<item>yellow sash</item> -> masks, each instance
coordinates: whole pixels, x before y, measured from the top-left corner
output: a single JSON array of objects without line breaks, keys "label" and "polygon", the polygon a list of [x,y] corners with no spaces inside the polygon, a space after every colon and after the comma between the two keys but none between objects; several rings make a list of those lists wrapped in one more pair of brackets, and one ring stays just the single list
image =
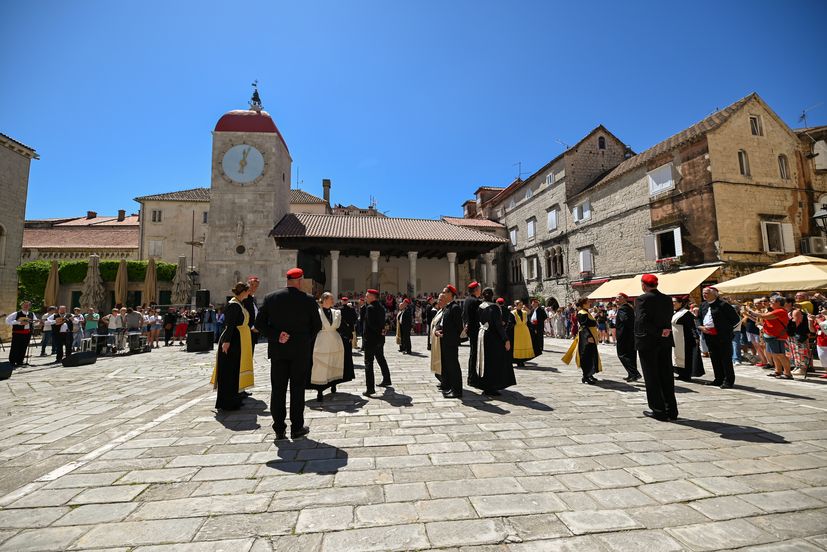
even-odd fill
[{"label": "yellow sash", "polygon": [[[579,337],[579,331],[575,336],[573,341],[569,348],[562,358],[563,362],[568,365],[574,356],[577,367],[580,367],[579,347],[578,349]],[[590,326],[589,329],[596,345],[598,341],[598,333],[595,326]],[[598,353],[598,366],[597,371],[602,372],[602,362]],[[589,319],[594,320],[591,314],[584,310],[579,311],[579,313],[585,313]]]},{"label": "yellow sash", "polygon": [[[246,308],[238,302],[236,298],[232,298],[229,302],[238,304],[241,308],[244,317],[242,324],[237,326],[239,332],[241,348],[240,363],[239,386],[239,391],[249,388],[254,386],[254,370],[252,348],[251,332],[248,324],[249,320],[249,315]],[[216,361],[210,382],[212,388],[217,389],[217,359]],[[217,354],[221,354],[220,348]]]},{"label": "yellow sash", "polygon": [[435,332],[444,315],[444,311],[440,309],[433,318],[429,331],[431,340],[431,364],[430,362],[431,371],[436,374],[441,375],[441,338],[435,335]]}]

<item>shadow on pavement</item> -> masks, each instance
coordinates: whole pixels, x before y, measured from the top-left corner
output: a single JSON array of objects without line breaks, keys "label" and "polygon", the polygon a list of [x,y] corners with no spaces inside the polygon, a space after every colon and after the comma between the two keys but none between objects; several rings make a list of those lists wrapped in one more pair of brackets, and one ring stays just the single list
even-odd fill
[{"label": "shadow on pavement", "polygon": [[279,459],[266,462],[268,468],[287,473],[303,473],[332,474],[336,473],[348,463],[348,455],[346,451],[337,447],[308,438],[304,438],[293,441],[284,440],[275,442]]},{"label": "shadow on pavement", "polygon": [[694,420],[679,418],[673,424],[685,426],[704,431],[718,433],[721,438],[729,440],[759,443],[790,443],[782,436],[759,428],[712,421]]},{"label": "shadow on pavement", "polygon": [[244,400],[240,409],[235,411],[217,411],[215,415],[216,420],[226,428],[232,431],[248,431],[261,428],[258,422],[258,416],[269,415],[267,405],[264,401],[248,397]]},{"label": "shadow on pavement", "polygon": [[306,401],[306,407],[314,411],[333,412],[340,412],[355,413],[369,402],[363,397],[349,393],[337,392],[338,393],[324,395],[324,401],[321,403],[315,400]]},{"label": "shadow on pavement", "polygon": [[471,392],[465,389],[461,400],[460,400],[463,405],[471,407],[484,412],[501,415],[510,413],[510,411],[504,409],[497,405],[492,403],[488,398],[483,395]]},{"label": "shadow on pavement", "polygon": [[766,395],[780,397],[812,401],[817,398],[774,390],[761,389],[736,383],[734,388],[742,390]]},{"label": "shadow on pavement", "polygon": [[390,405],[396,407],[412,407],[412,397],[401,393],[396,392],[393,386],[385,387],[381,394],[378,393],[371,396],[372,398],[384,401]]},{"label": "shadow on pavement", "polygon": [[497,398],[501,401],[517,406],[521,406],[536,410],[549,412],[555,410],[549,405],[537,401],[535,397],[527,396],[513,390],[501,390],[501,395]]}]

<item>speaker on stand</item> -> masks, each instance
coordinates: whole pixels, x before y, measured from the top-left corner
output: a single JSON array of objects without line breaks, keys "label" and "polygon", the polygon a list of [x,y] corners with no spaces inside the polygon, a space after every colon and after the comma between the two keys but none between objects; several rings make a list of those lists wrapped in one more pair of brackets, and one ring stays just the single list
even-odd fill
[{"label": "speaker on stand", "polygon": [[196,290],[196,309],[205,309],[209,306],[210,302],[210,290]]}]

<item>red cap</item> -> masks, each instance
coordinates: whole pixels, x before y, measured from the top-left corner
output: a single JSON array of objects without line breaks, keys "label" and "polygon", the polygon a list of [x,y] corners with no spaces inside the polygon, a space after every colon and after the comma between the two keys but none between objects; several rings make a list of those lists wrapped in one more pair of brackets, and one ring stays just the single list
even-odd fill
[{"label": "red cap", "polygon": [[451,284],[447,284],[444,288],[448,290],[454,295],[458,294],[457,293],[457,289]]},{"label": "red cap", "polygon": [[340,300],[344,302],[348,302],[349,300],[349,298],[345,296],[342,296]]},{"label": "red cap", "polygon": [[412,303],[411,302],[409,298],[405,298],[403,302],[403,303],[408,304]]},{"label": "red cap", "polygon": [[298,268],[293,268],[289,270],[286,272],[287,279],[296,279],[303,278],[304,273],[302,269]]},{"label": "red cap", "polygon": [[497,304],[504,304],[505,302],[505,300],[501,297],[499,298],[497,298],[496,301]]},{"label": "red cap", "polygon": [[466,287],[470,290],[472,290],[480,286],[480,285],[477,281],[473,281]]},{"label": "red cap", "polygon": [[366,292],[367,293],[379,296],[379,291],[375,289],[367,289]]},{"label": "red cap", "polygon": [[654,287],[658,285],[658,277],[653,274],[643,274],[641,278],[641,282],[646,285]]}]

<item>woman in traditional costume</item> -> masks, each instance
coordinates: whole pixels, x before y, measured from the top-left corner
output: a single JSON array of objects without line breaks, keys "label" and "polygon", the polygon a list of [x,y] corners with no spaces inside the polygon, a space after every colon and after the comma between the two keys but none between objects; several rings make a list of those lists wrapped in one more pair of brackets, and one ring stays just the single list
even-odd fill
[{"label": "woman in traditional costume", "polygon": [[531,336],[527,323],[528,317],[528,313],[521,301],[517,300],[514,304],[512,311],[515,323],[514,330],[514,348],[513,359],[517,366],[524,366],[525,361],[535,358],[535,353]]},{"label": "woman in traditional costume", "polygon": [[511,345],[502,322],[502,315],[500,307],[493,300],[493,289],[487,288],[482,291],[482,302],[479,306],[478,317],[480,324],[479,336],[477,342],[477,351],[476,364],[477,379],[472,383],[469,379],[469,384],[482,390],[485,395],[500,395],[499,391],[516,384],[515,374],[511,363],[506,362],[507,352],[511,349]]},{"label": "woman in traditional costume", "polygon": [[243,397],[240,392],[254,385],[253,359],[248,311],[240,303],[249,295],[249,287],[246,283],[238,282],[231,291],[233,297],[225,307],[225,327],[220,337],[216,362],[211,383],[217,391],[216,408],[220,410],[237,410],[241,405]]},{"label": "woman in traditional costume", "polygon": [[689,309],[690,297],[674,297],[673,302],[675,313],[672,318],[673,362],[674,370],[678,375],[677,379],[684,381],[691,381],[691,378],[703,376],[705,372],[702,362],[699,341],[699,334],[696,323],[696,318]]},{"label": "woman in traditional costume", "polygon": [[597,347],[598,338],[597,323],[595,319],[589,312],[589,299],[583,296],[576,302],[577,310],[576,318],[578,331],[573,342],[562,359],[564,363],[569,364],[574,356],[583,374],[582,383],[593,385],[599,381],[593,377],[598,372],[603,370]]},{"label": "woman in traditional costume", "polygon": [[510,349],[506,351],[505,359],[505,363],[510,366],[512,365],[514,361],[513,357],[514,345],[514,334],[515,320],[514,316],[506,304],[504,298],[501,297],[496,300],[496,302],[501,312],[501,323],[504,329],[507,339],[512,345]]},{"label": "woman in traditional costume", "polygon": [[308,388],[317,389],[317,398],[318,402],[323,402],[323,391],[330,386],[332,393],[336,393],[336,384],[341,383],[344,377],[344,345],[338,331],[341,321],[341,314],[339,310],[333,309],[334,299],[332,293],[326,292],[322,295],[319,310],[319,314],[323,328],[316,334],[313,347],[312,368],[310,372]]}]

